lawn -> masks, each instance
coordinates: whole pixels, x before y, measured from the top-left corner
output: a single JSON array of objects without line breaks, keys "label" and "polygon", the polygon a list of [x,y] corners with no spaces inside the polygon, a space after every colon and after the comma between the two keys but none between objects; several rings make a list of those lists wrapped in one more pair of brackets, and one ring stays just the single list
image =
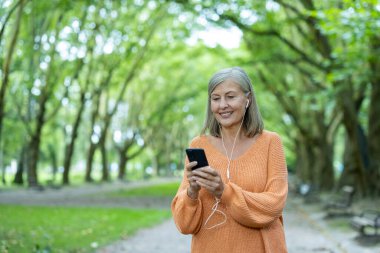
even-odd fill
[{"label": "lawn", "polygon": [[104,208],[50,207],[31,207],[0,205],[0,253],[11,252],[24,253],[37,252],[45,253],[56,252],[92,252],[93,249],[119,239],[128,237],[141,227],[147,227],[158,223],[170,217],[170,210],[147,210]]},{"label": "lawn", "polygon": [[179,185],[179,183],[165,183],[167,184],[152,185],[154,186],[144,187],[140,187],[132,189],[122,190],[117,191],[106,194],[112,197],[170,197],[170,198],[174,197],[178,189]]}]

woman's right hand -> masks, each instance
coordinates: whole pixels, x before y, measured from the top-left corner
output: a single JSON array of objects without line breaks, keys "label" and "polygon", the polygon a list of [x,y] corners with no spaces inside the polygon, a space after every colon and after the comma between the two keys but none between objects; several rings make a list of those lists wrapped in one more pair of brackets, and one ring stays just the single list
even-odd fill
[{"label": "woman's right hand", "polygon": [[189,186],[187,190],[187,193],[189,197],[193,199],[197,199],[199,191],[201,188],[200,184],[199,186],[195,179],[192,168],[195,166],[196,166],[197,162],[195,161],[190,163],[189,163],[185,166],[186,170],[186,175],[189,182]]}]

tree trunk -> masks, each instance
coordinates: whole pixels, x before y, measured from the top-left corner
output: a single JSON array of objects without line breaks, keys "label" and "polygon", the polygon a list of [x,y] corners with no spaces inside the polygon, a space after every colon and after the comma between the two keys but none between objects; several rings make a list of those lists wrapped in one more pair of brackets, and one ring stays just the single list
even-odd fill
[{"label": "tree trunk", "polygon": [[0,166],[2,177],[1,175],[1,180],[4,186],[5,184],[6,186],[6,171],[5,167],[3,163],[3,151],[2,142],[0,142]]},{"label": "tree trunk", "polygon": [[371,46],[371,57],[369,61],[371,70],[371,90],[369,110],[368,121],[368,135],[370,163],[369,167],[370,189],[372,195],[380,195],[380,129],[380,63],[379,57],[378,57],[380,49],[380,36],[379,35],[372,37]]},{"label": "tree trunk", "polygon": [[301,181],[302,182],[307,182],[309,181],[308,168],[309,168],[307,151],[305,143],[302,139],[302,135],[297,135],[295,139],[295,149],[296,147],[295,153],[297,154],[295,163],[294,168],[297,179]]},{"label": "tree trunk", "polygon": [[344,143],[345,143],[345,147],[343,155],[343,170],[339,179],[338,186],[339,189],[346,185],[356,186],[355,176],[356,177],[358,176],[355,174],[354,163],[352,163],[352,156],[353,150],[352,152],[352,147],[349,142],[347,133],[346,132]]},{"label": "tree trunk", "polygon": [[[37,170],[42,131],[45,124],[47,102],[54,95],[52,95],[54,87],[57,83],[57,78],[52,79],[55,73],[54,65],[54,61],[56,53],[56,46],[59,40],[55,40],[51,46],[49,55],[51,59],[49,63],[48,69],[45,75],[45,85],[41,89],[41,93],[39,97],[38,108],[36,119],[36,126],[34,131],[31,135],[31,139],[28,151],[30,153],[29,157],[28,176],[28,182],[29,186],[33,187],[38,186]],[[63,17],[63,13],[60,14],[55,25],[56,29],[54,34],[56,38],[59,33],[59,25]],[[57,113],[60,106],[58,106],[53,115]]]},{"label": "tree trunk", "polygon": [[121,180],[125,180],[127,175],[126,174],[127,168],[127,164],[128,158],[125,154],[124,152],[120,151],[119,154],[119,164],[118,179]]},{"label": "tree trunk", "polygon": [[119,156],[118,180],[124,180],[126,179],[127,163],[129,158],[128,155],[128,150],[131,145],[131,142],[126,141],[122,147],[118,148],[117,148]]},{"label": "tree trunk", "polygon": [[103,133],[101,140],[101,142],[99,143],[101,151],[102,163],[102,181],[109,181],[110,179],[109,173],[109,169],[107,157],[106,144],[106,133]]},{"label": "tree trunk", "polygon": [[320,133],[320,139],[314,141],[304,137],[300,136],[295,140],[297,157],[296,158],[295,171],[298,179],[303,183],[311,184],[314,189],[323,190],[331,190],[334,186],[334,180],[333,157],[333,148],[332,144],[328,142],[322,130]]},{"label": "tree trunk", "polygon": [[[69,143],[65,147],[64,165],[64,169],[62,179],[62,185],[69,185],[70,183],[69,177],[72,159],[73,153],[75,148],[75,144],[78,134],[79,126],[81,122],[82,116],[84,110],[86,99],[85,95],[87,91],[89,83],[90,78],[92,73],[92,61],[89,62],[90,68],[86,79],[85,88],[81,91],[80,96],[80,108],[79,108],[73,125],[74,125]],[[80,72],[84,65],[84,61],[79,59],[78,65],[74,74],[72,80],[77,80]],[[81,19],[81,31],[85,24],[88,12],[86,8]],[[93,46],[91,44],[88,48],[88,55],[92,55],[93,50]],[[98,26],[95,27],[98,28]]]},{"label": "tree trunk", "polygon": [[91,142],[88,153],[87,158],[86,164],[86,168],[85,181],[88,182],[92,182],[94,181],[92,177],[92,173],[93,161],[96,149],[97,149],[97,144],[95,144],[92,142]]},{"label": "tree trunk", "polygon": [[161,174],[162,163],[162,159],[161,158],[162,154],[157,154],[156,159],[157,164],[156,173],[157,176],[160,176]]},{"label": "tree trunk", "polygon": [[355,103],[353,100],[353,95],[351,87],[347,88],[343,86],[345,84],[339,84],[340,90],[338,96],[338,100],[339,104],[343,111],[343,124],[346,130],[347,135],[349,144],[344,147],[347,148],[351,148],[351,155],[349,156],[350,160],[350,166],[352,166],[353,175],[355,175],[356,181],[355,186],[358,192],[362,194],[363,196],[367,195],[368,191],[365,163],[363,158],[363,154],[367,152],[365,147],[361,148],[360,139],[365,139],[365,136],[361,136],[360,127],[357,116],[357,111],[355,107]]},{"label": "tree trunk", "polygon": [[325,143],[325,138],[321,138],[321,147],[324,147],[316,150],[316,159],[315,159],[318,169],[319,173],[318,174],[318,181],[319,179],[318,185],[319,189],[324,190],[330,190],[334,188],[335,183],[334,178],[333,155],[333,145],[328,143]]},{"label": "tree trunk", "polygon": [[318,182],[317,185],[320,190],[333,190],[335,183],[334,175],[333,158],[334,151],[333,146],[333,141],[329,139],[328,133],[329,129],[321,119],[325,116],[320,112],[316,113],[316,117],[314,121],[318,129],[317,128],[318,137],[314,139],[316,143],[315,146],[315,161],[316,171],[318,171],[317,178]]},{"label": "tree trunk", "polygon": [[307,182],[311,184],[313,187],[314,188],[318,188],[318,182],[319,182],[318,178],[318,174],[316,168],[316,163],[315,150],[313,147],[313,143],[309,140],[307,139],[305,143],[306,154],[307,160],[307,168],[302,168],[307,171],[306,172],[307,178]]},{"label": "tree trunk", "polygon": [[133,153],[130,154],[128,151],[129,151],[131,147],[135,144],[136,140],[136,133],[134,133],[132,138],[127,140],[124,142],[122,147],[118,147],[117,149],[119,154],[119,164],[118,179],[123,180],[126,178],[127,163],[129,160],[134,158],[140,154],[144,149],[145,145],[142,146],[137,150]]},{"label": "tree trunk", "polygon": [[74,151],[75,145],[78,135],[79,127],[81,122],[82,116],[85,106],[86,98],[85,100],[85,95],[86,91],[82,91],[81,93],[80,100],[81,103],[75,120],[70,141],[67,145],[65,150],[64,167],[62,182],[62,184],[67,185],[70,183],[69,180],[69,175],[71,164],[72,158]]},{"label": "tree trunk", "polygon": [[[127,73],[121,87],[118,97],[114,106],[106,116],[104,120],[104,127],[101,133],[100,139],[100,143],[102,158],[102,180],[106,181],[110,180],[108,167],[107,155],[105,147],[108,130],[111,123],[113,117],[117,111],[119,105],[122,101],[124,95],[128,86],[134,78],[137,73],[140,69],[141,64],[143,63],[144,57],[147,51],[149,43],[157,27],[157,22],[151,29],[146,38],[146,44],[142,47],[137,55],[134,60],[132,66]],[[113,69],[110,73],[109,78],[107,78],[107,83],[109,83],[112,77]],[[107,100],[106,104],[109,102]]]},{"label": "tree trunk", "polygon": [[[154,154],[153,155],[151,160],[152,164],[153,172],[156,172],[156,175],[158,175],[158,168],[159,166],[158,155]],[[147,168],[143,168],[144,173],[145,175],[145,169]]]},{"label": "tree trunk", "polygon": [[27,165],[26,158],[27,150],[27,146],[23,146],[23,147],[21,150],[17,165],[17,170],[14,178],[13,183],[19,185],[23,185],[24,183],[23,173],[25,170],[25,166]]},{"label": "tree trunk", "polygon": [[[5,104],[6,97],[5,99],[6,92],[9,82],[10,67],[11,65],[13,53],[14,53],[17,40],[19,32],[21,20],[24,4],[24,0],[20,0],[20,4],[16,21],[14,25],[14,31],[10,42],[10,46],[7,52],[6,57],[3,68],[2,75],[3,76],[0,91],[0,143],[2,143],[2,137],[3,123],[5,111]],[[1,167],[3,165],[1,164],[0,164]]]},{"label": "tree trunk", "polygon": [[[355,160],[357,159],[356,156],[357,154],[361,155],[363,161],[368,161],[368,157],[366,157],[364,150],[357,151],[357,147],[351,144],[353,142],[346,131],[345,143],[344,158],[343,156],[344,169],[340,178],[338,186],[340,188],[346,185],[351,185],[355,187],[359,192],[359,193],[363,194],[363,191],[361,190],[362,184],[361,178],[362,176],[360,170],[359,171]],[[360,126],[357,126],[358,137],[361,141],[358,142],[364,143],[360,146],[365,146],[365,137],[364,132]]]},{"label": "tree trunk", "polygon": [[56,151],[54,145],[49,144],[49,154],[51,162],[52,170],[51,169],[52,174],[51,183],[54,183],[56,180],[56,176],[58,171],[58,167],[57,156]]},{"label": "tree trunk", "polygon": [[96,123],[96,119],[99,113],[100,98],[102,91],[101,87],[94,91],[93,98],[93,107],[91,115],[91,130],[89,138],[90,147],[89,148],[86,163],[85,183],[86,182],[93,182],[93,179],[91,175],[92,173],[93,160],[95,153],[96,150],[98,146],[98,143],[94,143],[93,139],[92,141],[92,137],[95,133],[94,132],[95,125]]},{"label": "tree trunk", "polygon": [[40,136],[37,132],[32,137],[30,142],[29,145],[28,152],[29,150],[28,160],[29,158],[28,172],[27,177],[28,175],[28,185],[29,187],[33,187],[38,186],[37,165],[39,157]]},{"label": "tree trunk", "polygon": [[36,127],[34,133],[32,134],[28,149],[29,153],[28,160],[29,158],[28,175],[28,186],[33,187],[38,186],[37,167],[38,166],[39,154],[41,140],[41,136],[43,128],[45,124],[45,120],[47,97],[46,85],[40,95],[39,108],[38,114],[36,118]]}]

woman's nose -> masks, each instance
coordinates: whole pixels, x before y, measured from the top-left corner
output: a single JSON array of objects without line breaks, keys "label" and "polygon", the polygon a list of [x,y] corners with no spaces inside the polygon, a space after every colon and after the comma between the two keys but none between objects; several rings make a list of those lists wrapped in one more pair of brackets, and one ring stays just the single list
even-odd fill
[{"label": "woman's nose", "polygon": [[228,105],[227,101],[223,98],[221,98],[219,106],[221,107],[219,108],[224,108],[228,107]]}]

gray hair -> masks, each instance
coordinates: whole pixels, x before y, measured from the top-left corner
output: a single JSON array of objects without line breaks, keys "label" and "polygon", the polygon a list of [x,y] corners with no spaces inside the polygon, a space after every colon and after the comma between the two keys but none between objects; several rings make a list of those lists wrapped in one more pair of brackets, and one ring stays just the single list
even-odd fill
[{"label": "gray hair", "polygon": [[245,95],[250,99],[250,102],[244,117],[243,127],[245,135],[249,137],[252,137],[263,132],[264,126],[263,122],[256,100],[251,81],[247,74],[242,68],[238,67],[233,67],[229,68],[223,69],[213,75],[209,82],[208,87],[208,95],[207,112],[205,121],[204,126],[202,130],[202,135],[209,131],[210,135],[220,137],[220,129],[219,124],[215,118],[211,110],[211,94],[217,86],[227,80],[231,80],[238,84],[242,90]]}]

